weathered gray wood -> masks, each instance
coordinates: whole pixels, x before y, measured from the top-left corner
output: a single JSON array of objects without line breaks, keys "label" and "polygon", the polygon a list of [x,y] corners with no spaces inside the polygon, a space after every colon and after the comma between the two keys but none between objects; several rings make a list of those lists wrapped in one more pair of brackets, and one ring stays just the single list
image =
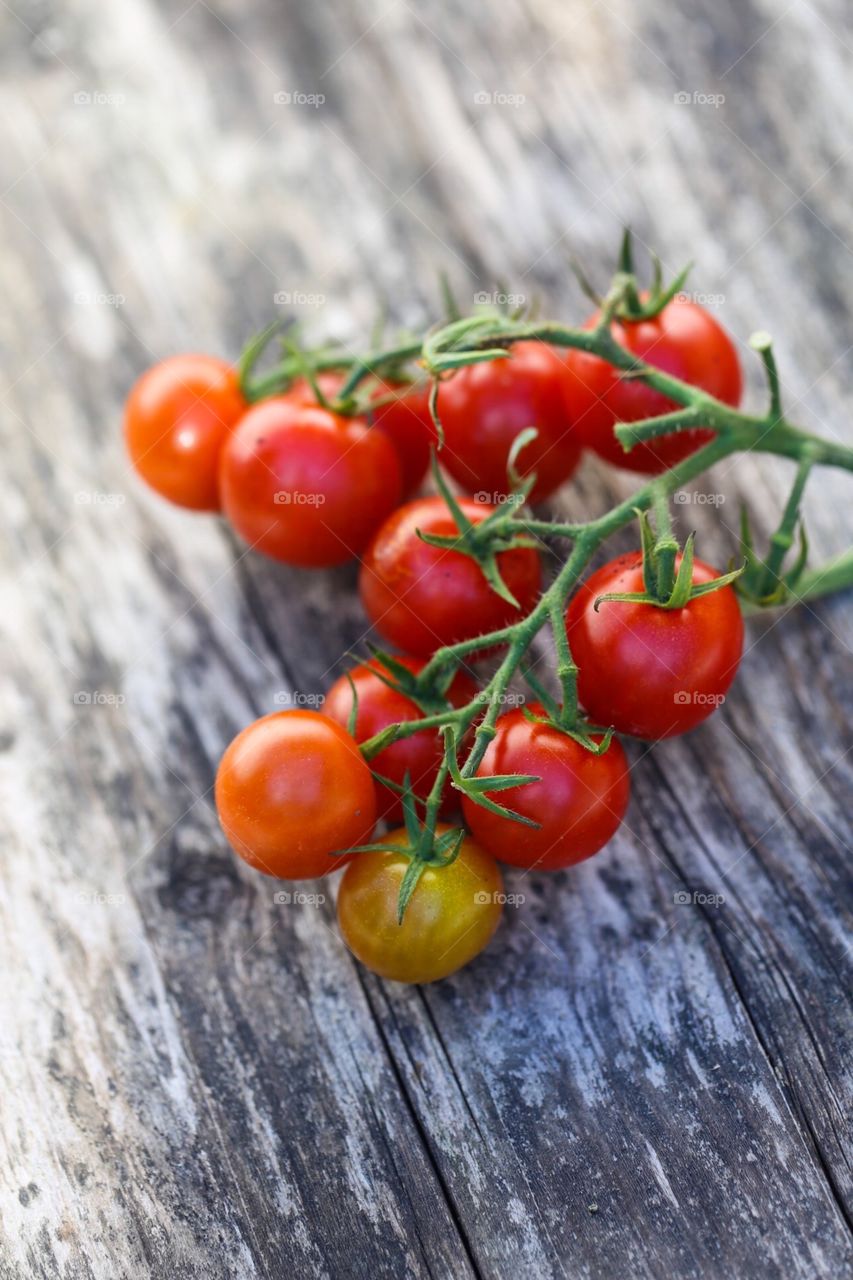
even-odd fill
[{"label": "weathered gray wood", "polygon": [[[850,835],[851,600],[831,600],[787,618],[753,621],[743,673],[720,716],[688,739],[636,754],[630,819],[607,853],[568,874],[507,877],[523,898],[488,954],[450,981],[422,991],[389,986],[358,969],[335,936],[333,902],[291,907],[226,853],[209,796],[216,762],[229,737],[284,690],[322,691],[364,632],[351,569],[312,577],[246,555],[215,521],[167,510],[128,475],[118,433],[122,395],[148,361],[186,347],[231,353],[274,312],[276,291],[325,296],[325,305],[301,307],[309,327],[361,343],[380,294],[401,324],[433,314],[436,271],[447,268],[464,303],[499,278],[570,318],[583,313],[564,263],[573,250],[603,279],[624,220],[674,268],[694,256],[696,290],[724,294],[722,318],[743,341],[759,325],[773,328],[787,396],[804,421],[850,438],[850,22],[841,0],[637,5],[514,0],[499,6],[232,3],[14,3],[0,10],[0,240],[4,559],[0,944],[5,976],[0,1044],[2,1277],[228,1276],[837,1277],[849,1268],[850,1015],[845,933]],[[786,467],[749,459],[719,467],[703,488],[724,501],[683,510],[709,560],[732,555],[741,495],[766,535],[785,491]],[[850,478],[824,476],[806,504],[816,557],[839,551],[852,537]],[[631,483],[588,462],[559,507],[591,513]],[[322,106],[275,103],[279,93],[325,95]],[[673,895],[694,890],[725,902],[678,906]],[[525,99],[480,104],[478,93]],[[692,95],[725,94],[717,108]]]}]

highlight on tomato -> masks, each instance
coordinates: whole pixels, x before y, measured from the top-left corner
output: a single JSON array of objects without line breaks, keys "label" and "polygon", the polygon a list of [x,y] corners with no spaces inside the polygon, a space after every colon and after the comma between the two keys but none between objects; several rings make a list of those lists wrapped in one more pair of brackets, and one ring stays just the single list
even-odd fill
[{"label": "highlight on tomato", "polygon": [[215,782],[215,801],[221,826],[234,851],[254,868],[270,876],[296,880],[319,877],[345,864],[347,849],[370,840],[376,821],[376,798],[372,775],[353,738],[335,721],[316,711],[286,710],[257,719],[234,738],[221,759]]},{"label": "highlight on tomato", "polygon": [[[670,609],[646,602],[606,601],[597,602],[602,595],[644,592],[643,557],[639,551],[608,562],[583,583],[570,601],[566,614],[567,632],[573,658],[579,669],[578,692],[581,703],[594,722],[643,739],[655,740],[681,734],[703,722],[721,705],[736,674],[742,655],[744,627],[737,597],[730,584],[691,600],[681,608]],[[720,574],[698,558],[693,563],[693,585],[710,582]],[[683,557],[676,557],[676,569]]]},{"label": "highlight on tomato", "polygon": [[[680,407],[674,401],[595,356],[573,348],[565,354],[565,395],[581,443],[615,466],[642,473],[659,475],[712,439],[712,431],[696,428],[664,436],[634,445],[627,453],[613,431],[616,423],[629,423],[670,412]],[[734,342],[706,308],[687,297],[678,294],[655,316],[634,321],[624,317],[613,321],[610,332],[619,345],[643,361],[705,391],[732,407],[739,405],[742,393],[742,374]],[[583,327],[593,328],[600,317],[596,312]]]},{"label": "highlight on tomato", "polygon": [[[613,737],[601,755],[591,750],[552,724],[541,722],[547,713],[539,703],[515,709],[498,718],[496,733],[475,773],[476,778],[517,774],[537,778],[535,782],[484,794],[485,798],[525,820],[495,812],[467,796],[462,799],[465,822],[477,841],[500,861],[518,867],[547,871],[571,866],[594,855],[608,843],[623,821],[630,797],[629,765],[621,744]],[[599,734],[592,739],[600,745],[604,739]]]},{"label": "highlight on tomato", "polygon": [[[538,551],[531,547],[517,547],[496,553],[496,561],[500,576],[517,603],[517,607],[496,592],[476,560],[464,552],[426,543],[418,533],[455,538],[460,533],[444,498],[425,496],[400,507],[383,523],[364,555],[359,581],[360,598],[371,624],[384,639],[405,653],[427,657],[440,647],[476,637],[501,628],[523,617],[534,606],[540,591],[541,567]],[[460,509],[475,526],[496,509],[471,498],[459,498]]]},{"label": "highlight on tomato", "polygon": [[208,355],[184,354],[162,360],[143,373],[131,389],[125,406],[124,432],[127,451],[135,471],[156,492],[176,505],[198,511],[219,511],[220,505],[218,470],[223,443],[247,407],[240,388],[237,371],[225,361]]},{"label": "highlight on tomato", "polygon": [[522,431],[534,427],[537,435],[521,448],[515,461],[516,473],[523,478],[536,473],[536,481],[529,496],[533,503],[547,497],[571,476],[580,460],[581,446],[564,391],[564,358],[548,345],[538,341],[516,342],[506,358],[464,366],[441,384],[437,408],[445,439],[438,458],[442,466],[467,492],[488,494],[491,502],[511,492],[514,486],[507,470],[512,445]]},{"label": "highlight on tomato", "polygon": [[376,529],[401,500],[401,475],[399,459],[389,439],[361,419],[344,417],[318,405],[303,404],[285,395],[259,402],[245,414],[223,448],[220,465],[220,482],[223,510],[240,536],[251,546],[280,561],[299,566],[329,567],[345,562],[361,554]]},{"label": "highlight on tomato", "polygon": [[[501,873],[494,859],[475,840],[465,836],[456,859],[445,866],[425,866],[406,906],[402,921],[398,923],[398,905],[401,886],[411,860],[406,854],[389,850],[356,853],[341,879],[337,901],[338,924],[346,945],[363,964],[382,977],[405,983],[427,983],[441,979],[462,968],[487,947],[502,915],[503,885]],[[405,846],[409,839],[404,827],[385,835],[378,844]],[[438,835],[451,829],[440,824],[436,829]]]},{"label": "highlight on tomato", "polygon": [[[357,743],[363,743],[392,724],[421,719],[424,714],[413,700],[387,682],[395,683],[393,675],[379,658],[373,658],[367,663],[358,665],[342,676],[331,686],[324,703],[324,713],[346,728],[353,708],[353,687],[358,702],[354,736]],[[442,738],[438,729],[427,729],[399,740],[377,753],[370,762],[372,770],[403,789],[407,779],[415,797],[426,799],[434,782],[444,755]],[[380,817],[394,822],[402,819],[401,793],[377,780],[377,806]],[[477,693],[477,684],[462,671],[458,671],[447,692],[446,706],[460,707],[472,701]],[[398,655],[394,660],[416,676],[426,665],[425,660]],[[458,800],[458,796],[448,784],[443,809],[448,811]]]}]

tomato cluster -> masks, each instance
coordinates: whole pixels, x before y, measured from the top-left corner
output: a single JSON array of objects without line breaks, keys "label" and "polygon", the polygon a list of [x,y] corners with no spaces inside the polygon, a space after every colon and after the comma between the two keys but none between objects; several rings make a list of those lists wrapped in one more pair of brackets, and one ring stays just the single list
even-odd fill
[{"label": "tomato cluster", "polygon": [[[425,705],[408,686],[438,649],[466,642],[469,662],[487,657],[477,637],[511,628],[531,613],[541,594],[540,550],[523,539],[499,541],[490,553],[491,577],[473,546],[478,533],[526,479],[531,501],[547,497],[571,476],[585,447],[612,462],[644,472],[660,473],[708,440],[702,428],[623,452],[613,426],[666,412],[672,402],[595,356],[523,340],[504,356],[462,367],[440,384],[436,402],[445,438],[438,463],[466,491],[451,504],[446,496],[416,496],[438,439],[426,385],[373,374],[361,392],[359,412],[342,394],[345,373],[334,369],[248,404],[234,369],[207,356],[168,359],[141,377],[128,398],[125,427],[128,450],[139,475],[162,495],[187,508],[221,512],[248,545],[289,564],[318,568],[361,557],[359,588],[364,610],[376,633],[399,652],[390,663],[380,656],[348,670],[329,690],[324,711],[285,711],[261,718],[236,737],[220,762],[215,801],[224,832],[236,853],[265,874],[292,879],[315,877],[345,865],[337,902],[341,933],[354,954],[381,976],[418,983],[446,976],[484,949],[498,924],[504,896],[498,862],[527,869],[558,870],[590,858],[614,836],[629,805],[629,765],[614,731],[652,740],[687,731],[709,715],[724,696],[739,664],[743,631],[739,607],[730,585],[668,609],[644,599],[643,556],[621,557],[593,573],[568,603],[565,622],[586,729],[562,721],[560,708],[536,702],[501,713],[469,787],[444,785],[441,816],[450,820],[460,800],[467,831],[451,859],[426,859],[400,921],[397,902],[411,863],[411,806],[425,805],[446,757],[437,714],[474,706],[478,686],[460,669]],[[624,349],[734,405],[740,398],[740,371],[732,343],[703,308],[676,297],[652,318],[613,320],[612,334]],[[364,755],[359,746],[393,726],[430,716],[433,722]],[[377,820],[400,823],[407,825],[373,843]],[[692,583],[706,584],[716,572],[695,560]],[[477,717],[470,715],[462,744],[469,742]],[[507,786],[507,775],[531,779]],[[532,433],[511,453],[521,431]]]}]

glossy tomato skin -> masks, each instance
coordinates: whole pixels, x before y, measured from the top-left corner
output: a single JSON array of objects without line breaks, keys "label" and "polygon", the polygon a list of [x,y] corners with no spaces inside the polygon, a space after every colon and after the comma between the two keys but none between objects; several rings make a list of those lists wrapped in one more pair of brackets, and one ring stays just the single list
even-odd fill
[{"label": "glossy tomato skin", "polygon": [[[371,392],[371,400],[377,402],[368,415],[369,423],[388,437],[397,453],[401,468],[402,490],[404,498],[412,494],[422,485],[430,460],[430,452],[437,439],[429,408],[429,386],[400,383],[387,380],[380,380]],[[330,401],[339,394],[345,377],[336,371],[321,371],[316,380],[322,394]],[[316,403],[315,393],[306,379],[299,378],[283,394],[304,403]]]},{"label": "glossy tomato skin", "polygon": [[192,510],[218,511],[220,507],[218,480],[219,457],[226,438],[247,407],[241,392],[237,372],[225,362],[212,356],[187,354],[172,357],[155,364],[138,379],[131,390],[125,406],[124,430],[127,450],[135,470],[148,485],[171,502]]},{"label": "glossy tomato skin", "polygon": [[224,512],[246,543],[276,559],[299,566],[325,567],[343,563],[360,554],[383,519],[397,506],[401,495],[400,467],[395,451],[387,438],[358,419],[347,419],[317,406],[301,404],[284,396],[259,402],[246,413],[227,441],[221,456],[220,485]]},{"label": "glossy tomato skin", "polygon": [[510,491],[506,461],[515,438],[526,428],[535,427],[540,434],[519,453],[516,466],[522,476],[536,471],[537,480],[529,499],[535,502],[547,497],[572,475],[580,459],[580,442],[568,412],[564,386],[564,359],[546,344],[534,341],[515,343],[510,357],[463,367],[441,385],[437,408],[446,439],[438,458],[442,466],[466,491],[485,494],[490,502]]},{"label": "glossy tomato skin", "polygon": [[[359,581],[361,599],[370,622],[384,639],[410,655],[429,656],[438,648],[500,628],[523,617],[531,610],[539,595],[541,568],[538,554],[534,548],[515,548],[498,554],[498,564],[503,578],[521,607],[517,611],[492,590],[475,560],[455,550],[431,546],[417,537],[417,529],[443,536],[456,534],[456,525],[442,497],[426,497],[406,504],[393,513],[377,533],[364,556]],[[462,497],[459,505],[471,521],[479,524],[494,508]]]},{"label": "glossy tomato skin", "polygon": [[[655,390],[625,376],[604,361],[574,349],[565,355],[567,404],[582,443],[615,466],[649,475],[667,470],[713,437],[709,430],[696,429],[638,444],[627,453],[613,432],[614,425],[670,412],[680,406]],[[653,320],[614,323],[611,331],[617,342],[642,360],[705,391],[729,405],[738,406],[742,392],[742,375],[734,343],[713,316],[698,303],[677,296]],[[598,319],[593,315],[585,327],[592,328]]]},{"label": "glossy tomato skin", "polygon": [[388,436],[398,453],[401,464],[404,496],[408,496],[419,490],[429,466],[431,449],[437,444],[437,436],[429,409],[429,385],[407,387],[384,381],[371,396],[377,402],[368,418],[377,428]]},{"label": "glossy tomato skin", "polygon": [[[406,908],[402,924],[397,923],[397,904],[401,882],[409,864],[407,856],[389,851],[358,854],[348,866],[341,881],[337,901],[338,923],[346,945],[361,962],[380,976],[404,983],[428,983],[445,977],[467,964],[487,946],[501,918],[502,877],[495,860],[470,838],[464,838],[458,858],[447,867],[426,867]],[[406,843],[404,828],[385,836],[383,843]]]},{"label": "glossy tomato skin", "polygon": [[[360,744],[394,723],[422,718],[422,713],[410,699],[387,686],[376,672],[388,673],[381,663],[373,660],[348,672],[357,692],[358,706],[354,738]],[[439,730],[430,729],[397,741],[374,756],[371,762],[372,769],[402,786],[408,772],[414,794],[423,798],[427,797],[435,780],[444,752]],[[347,677],[343,675],[328,691],[323,712],[346,728],[353,703],[352,691]],[[402,821],[402,806],[399,794],[377,781],[377,804],[380,817],[390,821]],[[453,706],[460,707],[473,700],[478,686],[463,672],[458,671],[448,691],[448,699]],[[411,671],[416,674],[426,665],[423,659],[397,657]],[[458,794],[448,786],[444,805],[449,809]]]},{"label": "glossy tomato skin", "polygon": [[254,868],[268,875],[288,879],[316,878],[343,865],[348,859],[329,856],[335,851],[370,841],[376,819],[375,791],[370,770],[352,738],[331,718],[313,711],[292,710],[273,713],[253,722],[232,741],[220,762],[215,785],[216,806],[221,826],[234,851]]},{"label": "glossy tomato skin", "polygon": [[[578,686],[579,698],[593,722],[642,738],[655,740],[687,732],[707,718],[721,703],[737,671],[743,649],[743,622],[736,595],[730,585],[693,600],[682,609],[664,610],[645,603],[605,602],[596,614],[593,603],[601,594],[643,591],[642,556],[634,552],[604,565],[583,584],[568,605],[566,626],[574,660],[579,667]],[[719,576],[713,568],[696,559],[693,574],[694,583],[703,583]]]},{"label": "glossy tomato skin", "polygon": [[[489,811],[465,797],[463,801],[464,820],[478,842],[498,860],[519,867],[548,871],[571,866],[597,853],[615,834],[626,812],[630,794],[628,762],[621,744],[614,737],[605,753],[599,757],[553,727],[529,721],[519,708],[499,718],[497,732],[476,772],[481,777],[518,773],[539,777],[541,781],[494,793],[488,798],[540,824],[536,830]],[[543,707],[533,704],[528,710],[537,715],[544,715]]]},{"label": "glossy tomato skin", "polygon": [[[284,390],[280,394],[282,398],[289,399],[301,404],[315,405],[319,403],[310,382],[305,377],[298,377]],[[314,380],[321,393],[329,402],[337,397],[344,382],[344,374],[334,370],[321,370],[316,373]]]}]

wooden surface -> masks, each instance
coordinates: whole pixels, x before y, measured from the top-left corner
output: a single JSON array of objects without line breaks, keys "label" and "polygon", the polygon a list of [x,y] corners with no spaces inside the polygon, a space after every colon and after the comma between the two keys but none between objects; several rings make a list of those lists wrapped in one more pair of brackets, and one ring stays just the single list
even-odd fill
[{"label": "wooden surface", "polygon": [[[585,313],[565,267],[571,250],[603,280],[625,221],[673,267],[695,258],[693,283],[743,342],[759,326],[774,331],[788,401],[805,424],[851,439],[853,31],[845,0],[696,0],[691,4],[517,0],[496,4],[265,0],[10,1],[0,7],[0,219],[3,587],[2,768],[1,1277],[70,1277],[839,1277],[850,1272],[850,1028],[844,918],[851,834],[851,598],[752,623],[741,677],[718,718],[685,740],[635,754],[629,822],[605,854],[567,874],[507,877],[523,897],[487,954],[453,979],[424,990],[374,980],[350,959],[336,936],[331,887],[320,907],[276,903],[276,886],[235,865],[217,829],[210,793],[216,762],[231,735],[290,691],[323,691],[364,632],[351,569],[309,577],[244,553],[218,522],[167,509],[129,475],[118,435],[123,394],[151,360],[189,347],[232,355],[290,292],[310,329],[362,344],[380,294],[400,324],[434,316],[436,271],[446,268],[465,304],[500,280],[568,320]],[[721,564],[732,554],[740,495],[765,535],[786,491],[787,467],[748,459],[720,466],[702,488],[718,502],[683,507],[706,558]],[[851,478],[824,474],[806,505],[816,558],[841,550],[853,537]],[[631,483],[588,462],[559,509],[589,515]]]}]

